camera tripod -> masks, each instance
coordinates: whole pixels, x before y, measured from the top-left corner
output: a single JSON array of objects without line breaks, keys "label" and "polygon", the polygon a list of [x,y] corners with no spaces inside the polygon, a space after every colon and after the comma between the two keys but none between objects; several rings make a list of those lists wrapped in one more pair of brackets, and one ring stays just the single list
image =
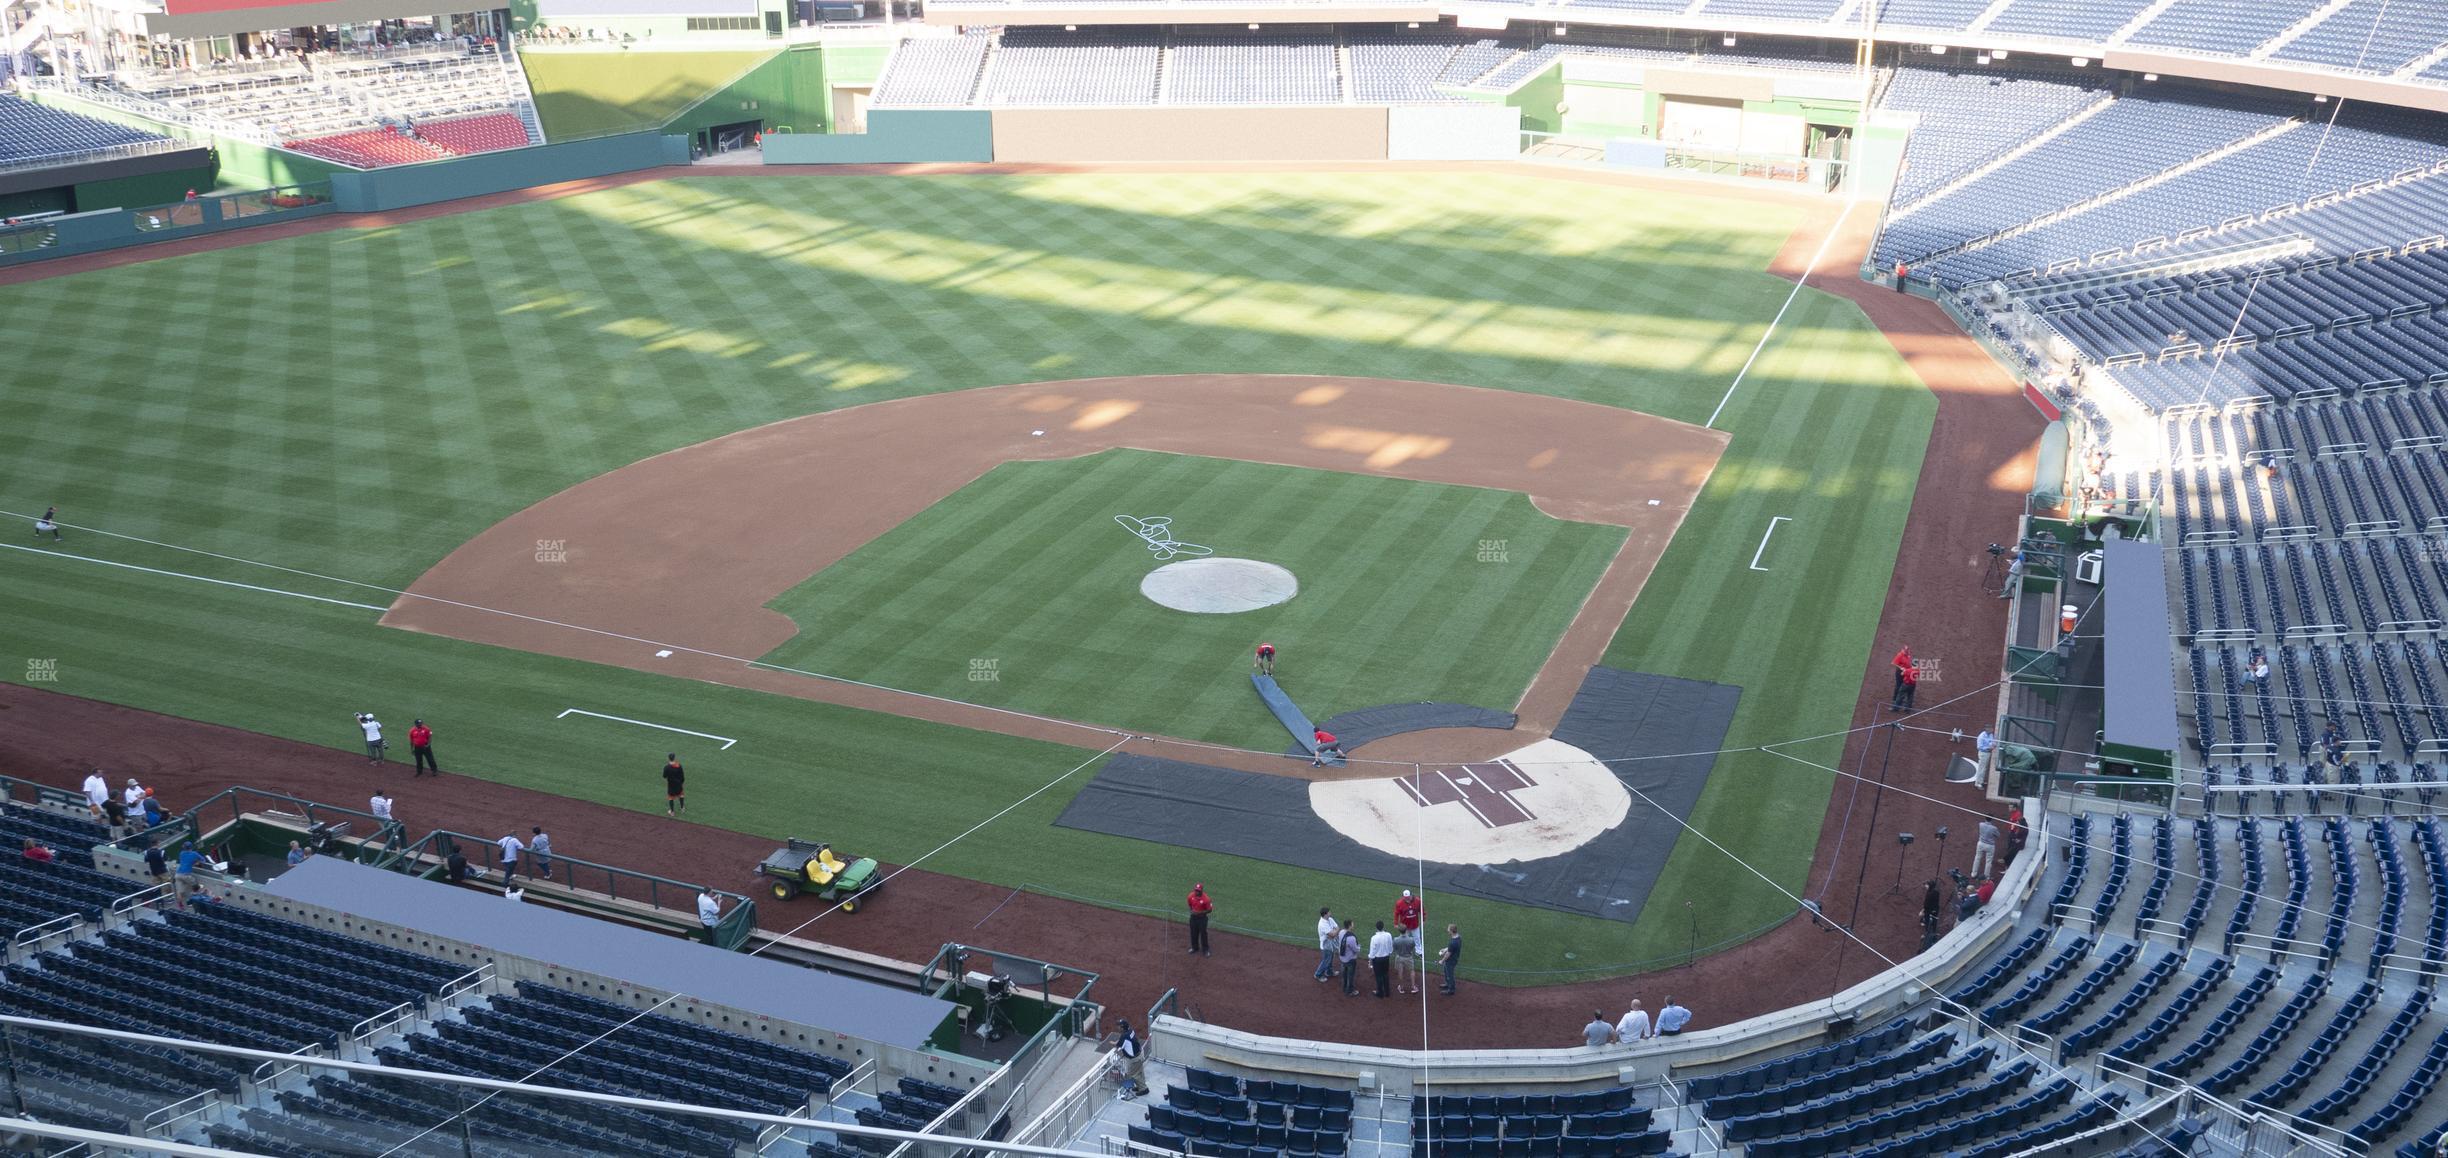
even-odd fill
[{"label": "camera tripod", "polygon": [[1990,543],[1986,549],[1989,560],[1979,585],[1983,593],[1993,596],[1999,595],[2004,589],[2007,567],[2006,559],[2007,548],[1997,543]]}]

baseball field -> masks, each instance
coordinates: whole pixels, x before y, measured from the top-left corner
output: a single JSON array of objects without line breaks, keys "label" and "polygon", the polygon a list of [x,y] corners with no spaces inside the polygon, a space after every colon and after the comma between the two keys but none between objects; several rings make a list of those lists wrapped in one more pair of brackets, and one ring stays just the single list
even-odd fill
[{"label": "baseball field", "polygon": [[[756,834],[816,836],[897,864],[939,848],[928,869],[1125,908],[1169,911],[1191,879],[1232,897],[1228,925],[1301,941],[1319,904],[1379,896],[1379,883],[1053,826],[1107,743],[1085,728],[1064,743],[657,672],[651,652],[689,650],[1036,716],[1275,752],[1287,739],[1249,695],[1246,648],[1263,636],[1287,648],[1287,686],[1333,710],[1431,698],[1512,707],[1626,541],[1625,524],[1541,504],[1545,462],[1521,459],[1518,484],[1425,482],[1399,464],[1333,471],[1258,452],[1236,461],[1130,442],[967,470],[870,537],[831,553],[733,511],[850,508],[889,496],[735,486],[633,508],[653,551],[608,552],[601,537],[521,517],[581,485],[766,425],[1013,384],[1190,374],[1350,376],[1482,388],[1639,412],[1730,434],[1603,651],[1610,666],[1742,687],[1741,703],[1691,825],[1790,888],[1800,886],[1832,786],[1824,773],[1745,748],[1842,730],[1883,597],[1935,407],[1857,308],[1765,272],[1804,217],[1794,206],[1503,172],[686,177],[369,229],[339,230],[0,288],[14,348],[0,399],[0,505],[26,518],[0,542],[0,677],[348,750],[356,711],[428,719],[452,771],[639,810],[659,810],[662,754],[687,755],[695,820]],[[1474,927],[1475,975],[1524,984],[1618,971],[1759,930],[1792,904],[1703,842],[1686,837],[1634,923],[1449,899],[1439,915]],[[678,599],[615,624],[563,618],[551,592],[751,569],[794,551],[829,561],[781,581],[767,610],[775,643],[741,654],[695,634]],[[380,623],[401,593],[451,560],[508,551],[535,582],[471,610],[545,633],[616,633],[643,654],[599,663]],[[1148,605],[1135,589],[1152,560],[1112,515],[1169,516],[1179,537],[1299,574],[1300,598],[1248,616],[1189,617]],[[1444,452],[1384,423],[1343,437],[1432,459]],[[36,544],[29,517],[56,502],[66,540]],[[336,753],[334,799],[362,795]],[[1833,763],[1834,740],[1790,750]]]}]

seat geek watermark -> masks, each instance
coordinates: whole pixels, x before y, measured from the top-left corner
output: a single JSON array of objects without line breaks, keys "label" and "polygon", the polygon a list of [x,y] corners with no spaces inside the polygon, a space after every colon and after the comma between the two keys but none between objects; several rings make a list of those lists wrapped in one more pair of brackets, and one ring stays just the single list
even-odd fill
[{"label": "seat geek watermark", "polygon": [[999,682],[1000,669],[999,659],[989,658],[972,658],[968,665],[967,678],[969,682]]},{"label": "seat geek watermark", "polygon": [[566,539],[536,539],[535,543],[534,560],[540,564],[565,564],[569,555]]},{"label": "seat geek watermark", "polygon": [[1479,539],[1475,554],[1476,561],[1483,564],[1490,563],[1500,564],[1509,562],[1509,539]]},{"label": "seat geek watermark", "polygon": [[50,684],[58,682],[59,667],[57,658],[30,658],[26,661],[25,682],[29,684],[43,683]]}]

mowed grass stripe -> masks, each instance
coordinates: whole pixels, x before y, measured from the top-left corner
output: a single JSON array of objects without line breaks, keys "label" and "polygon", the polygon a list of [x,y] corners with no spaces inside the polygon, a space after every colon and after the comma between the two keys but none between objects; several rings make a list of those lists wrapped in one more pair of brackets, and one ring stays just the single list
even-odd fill
[{"label": "mowed grass stripe", "polygon": [[[1447,699],[1501,708],[1513,704],[1567,622],[1546,599],[1513,593],[1540,581],[1585,592],[1623,537],[1620,529],[1549,520],[1518,494],[1149,452],[1113,451],[1074,461],[1006,463],[773,603],[807,625],[860,614],[889,623],[899,642],[828,640],[812,629],[767,658],[783,666],[830,672],[870,663],[883,683],[1064,718],[1276,750],[1285,740],[1242,681],[1250,647],[1264,638],[1284,649],[1284,682],[1314,716],[1408,700]],[[1304,586],[1291,603],[1237,615],[1200,615],[1161,609],[1137,594],[1139,581],[1161,562],[1112,517],[1170,517],[1175,538],[1289,567]],[[1551,560],[1539,568],[1472,570],[1468,552],[1481,538],[1522,542]],[[902,578],[921,556],[936,569],[923,583]]]},{"label": "mowed grass stripe", "polygon": [[[1853,307],[1825,295],[1806,291],[1789,317],[1795,332],[1773,341],[1727,414],[1730,425],[1757,435],[1737,436],[1687,522],[1711,521],[1718,534],[1678,536],[1610,649],[1609,662],[1706,679],[1711,656],[1744,656],[1752,673],[1727,741],[1736,746],[1786,740],[1847,727],[1895,555],[1935,403],[1917,384],[1875,385],[1891,354],[1875,330],[1844,327]],[[1805,894],[1808,859],[1763,856],[1763,849],[1813,847],[1835,780],[1772,755],[1739,752],[1720,757],[1690,822],[1797,894]],[[1750,870],[1695,838],[1679,841],[1653,896],[1703,897],[1735,880],[1758,885]],[[1737,890],[1737,898],[1693,910],[1702,944],[1742,935],[1791,911],[1791,899],[1762,885]],[[1665,955],[1693,936],[1689,918],[1672,906],[1652,906],[1638,922],[1626,951]],[[1775,448],[1819,444],[1851,451],[1811,471]],[[1842,749],[1840,739],[1794,747],[1794,755],[1830,763]],[[1771,516],[1793,518],[1780,526],[1757,572],[1749,564]]]}]

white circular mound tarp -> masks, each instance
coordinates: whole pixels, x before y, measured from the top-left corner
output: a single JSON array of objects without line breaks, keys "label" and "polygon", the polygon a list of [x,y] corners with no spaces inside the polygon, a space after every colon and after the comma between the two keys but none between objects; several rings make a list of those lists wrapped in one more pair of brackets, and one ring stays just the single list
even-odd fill
[{"label": "white circular mound tarp", "polygon": [[1419,777],[1312,782],[1308,794],[1313,811],[1341,834],[1376,851],[1447,864],[1498,864],[1538,860],[1570,852],[1627,819],[1632,797],[1610,769],[1579,748],[1547,738],[1484,764],[1421,765]]},{"label": "white circular mound tarp", "polygon": [[1298,581],[1292,572],[1278,565],[1245,558],[1211,557],[1179,560],[1150,571],[1140,583],[1141,594],[1166,608],[1201,614],[1229,614],[1249,611],[1285,603],[1298,593]]}]

